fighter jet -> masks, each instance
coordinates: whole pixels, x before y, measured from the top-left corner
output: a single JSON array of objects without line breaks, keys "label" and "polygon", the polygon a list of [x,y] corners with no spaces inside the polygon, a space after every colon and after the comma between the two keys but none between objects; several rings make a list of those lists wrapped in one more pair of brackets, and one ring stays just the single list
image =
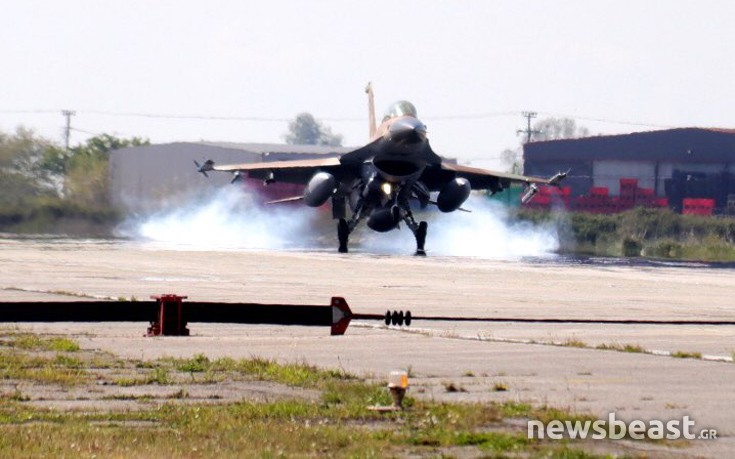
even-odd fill
[{"label": "fighter jet", "polygon": [[[226,165],[216,165],[210,160],[196,164],[199,172],[221,171],[233,173],[236,179],[243,174],[263,180],[265,184],[280,182],[306,184],[303,195],[273,202],[301,200],[308,206],[318,207],[331,200],[333,218],[337,220],[338,249],[339,253],[347,253],[349,236],[363,219],[367,219],[367,227],[378,232],[387,232],[399,227],[402,221],[412,232],[416,241],[416,255],[426,255],[425,246],[428,224],[424,221],[417,222],[413,212],[414,206],[423,209],[432,204],[445,214],[460,209],[472,190],[488,190],[493,194],[508,188],[512,182],[524,183],[528,188],[522,200],[530,200],[537,191],[537,184],[558,185],[567,175],[562,172],[548,179],[511,174],[458,165],[444,160],[432,150],[427,137],[427,126],[419,120],[415,106],[404,100],[393,103],[386,112],[380,125],[376,126],[373,93],[370,83],[367,88],[369,112],[370,142],[364,146],[335,158],[282,161]],[[432,192],[439,192],[433,201]]]}]

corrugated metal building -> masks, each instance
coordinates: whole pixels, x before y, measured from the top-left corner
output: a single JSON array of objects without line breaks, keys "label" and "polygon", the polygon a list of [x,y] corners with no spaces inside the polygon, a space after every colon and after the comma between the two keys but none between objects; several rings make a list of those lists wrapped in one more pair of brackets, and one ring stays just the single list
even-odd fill
[{"label": "corrugated metal building", "polygon": [[565,185],[571,187],[571,197],[587,195],[591,189],[608,189],[610,195],[619,196],[621,179],[636,179],[639,188],[653,190],[653,196],[668,198],[669,206],[680,212],[683,198],[708,198],[716,200],[715,209],[721,211],[726,207],[728,195],[735,193],[735,171],[732,164],[735,160],[735,130],[692,128],[682,128],[649,132],[528,143],[524,147],[524,172],[529,175],[550,176],[561,170],[571,169]]},{"label": "corrugated metal building", "polygon": [[[252,143],[180,142],[127,148],[113,151],[110,157],[110,196],[113,205],[135,211],[149,210],[159,208],[162,203],[188,198],[194,195],[227,185],[232,177],[223,173],[210,173],[208,180],[197,172],[193,160],[201,162],[206,159],[211,159],[220,164],[244,163],[337,156],[355,148],[307,145],[265,144]],[[274,184],[266,188],[268,198],[277,198],[299,194],[302,187],[283,184]],[[254,188],[262,189],[259,184],[249,184]]]}]

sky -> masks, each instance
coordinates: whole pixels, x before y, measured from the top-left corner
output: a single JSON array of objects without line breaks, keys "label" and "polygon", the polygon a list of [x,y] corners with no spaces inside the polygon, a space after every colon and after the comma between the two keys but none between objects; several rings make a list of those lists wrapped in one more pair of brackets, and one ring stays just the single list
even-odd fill
[{"label": "sky", "polygon": [[61,143],[64,121],[60,110],[73,110],[71,144],[101,133],[149,138],[153,144],[178,141],[282,142],[290,118],[308,111],[344,137],[344,144],[358,146],[368,141],[366,83],[372,80],[379,114],[393,101],[406,98],[416,106],[436,152],[474,166],[499,168],[501,151],[519,146],[517,130],[526,127],[521,111],[536,111],[539,118],[569,116],[595,134],[625,133],[673,127],[735,127],[735,1],[580,0],[558,1],[427,0],[417,1],[276,0],[260,1],[52,0],[1,0],[0,31],[0,131],[13,132],[20,124]]}]

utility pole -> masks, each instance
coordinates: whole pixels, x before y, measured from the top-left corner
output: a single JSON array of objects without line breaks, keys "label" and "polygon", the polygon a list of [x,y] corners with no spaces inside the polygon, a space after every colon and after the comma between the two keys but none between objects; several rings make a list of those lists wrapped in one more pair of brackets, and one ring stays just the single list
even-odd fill
[{"label": "utility pole", "polygon": [[531,127],[531,120],[537,116],[537,112],[527,111],[522,112],[522,116],[527,119],[527,129],[521,129],[517,130],[517,135],[522,133],[526,134],[526,143],[530,143],[532,139],[532,134],[539,134],[542,132],[538,130],[533,130]]},{"label": "utility pole", "polygon": [[64,116],[66,120],[64,132],[65,146],[65,150],[68,151],[69,149],[70,138],[71,124],[71,117],[76,115],[76,112],[71,110],[62,110],[62,116]]}]

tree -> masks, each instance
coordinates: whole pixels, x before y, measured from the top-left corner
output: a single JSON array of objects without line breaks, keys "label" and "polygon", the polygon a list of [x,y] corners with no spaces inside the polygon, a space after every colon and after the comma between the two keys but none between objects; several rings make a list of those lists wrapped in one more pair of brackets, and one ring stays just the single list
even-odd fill
[{"label": "tree", "polygon": [[100,135],[68,150],[57,144],[36,135],[30,130],[21,127],[13,134],[0,133],[0,227],[15,231],[21,228],[54,232],[57,221],[66,217],[77,218],[91,215],[95,225],[102,219],[109,219],[115,215],[108,202],[109,152],[115,149],[130,146],[144,145],[149,142],[138,138],[121,139],[108,135]]},{"label": "tree", "polygon": [[[588,128],[577,125],[575,120],[570,118],[559,118],[549,117],[536,122],[532,128],[535,132],[532,141],[541,141],[578,138],[591,135]],[[506,167],[506,171],[512,173],[519,174],[523,174],[523,161],[522,159],[523,149],[522,145],[517,147],[505,149],[500,156],[502,162]]]},{"label": "tree", "polygon": [[128,139],[120,138],[107,134],[101,134],[87,140],[84,144],[80,144],[67,150],[59,146],[50,146],[45,150],[42,163],[42,167],[52,173],[65,175],[71,165],[72,166],[83,158],[106,157],[110,151],[122,148],[140,146],[149,144],[149,140],[136,137]]},{"label": "tree", "polygon": [[67,198],[78,205],[95,208],[105,208],[108,204],[109,164],[109,153],[113,150],[134,146],[149,145],[148,140],[135,137],[130,139],[122,139],[107,134],[103,134],[89,139],[84,143],[70,149],[69,152],[58,151],[54,153],[63,155],[61,159],[50,157],[49,164],[62,169],[64,176],[64,190]]},{"label": "tree", "polygon": [[294,120],[289,123],[289,132],[284,137],[286,143],[291,144],[323,145],[334,146],[342,146],[343,135],[333,134],[330,128],[325,126],[314,118],[310,113],[305,112],[296,116]]},{"label": "tree", "polygon": [[514,149],[505,149],[501,154],[501,159],[502,163],[506,166],[506,171],[515,174],[523,174],[522,151],[521,147],[518,147]]},{"label": "tree", "polygon": [[0,204],[8,205],[21,206],[28,204],[31,200],[44,195],[55,195],[57,188],[51,174],[44,170],[41,165],[46,150],[53,145],[50,141],[38,136],[31,130],[19,126],[14,134],[0,133]]},{"label": "tree", "polygon": [[580,126],[578,127],[575,120],[570,118],[557,118],[551,117],[537,121],[534,125],[534,130],[541,131],[534,136],[534,141],[541,141],[565,139],[571,139],[589,136],[590,133],[588,128]]},{"label": "tree", "polygon": [[126,147],[148,145],[148,140],[135,137],[128,139],[120,138],[107,134],[103,134],[90,138],[85,142],[67,150],[57,145],[48,145],[45,149],[38,168],[47,176],[55,178],[58,184],[58,195],[62,196],[71,202],[83,206],[98,208],[106,207],[108,200],[107,192],[109,178],[108,168],[110,151]]}]

